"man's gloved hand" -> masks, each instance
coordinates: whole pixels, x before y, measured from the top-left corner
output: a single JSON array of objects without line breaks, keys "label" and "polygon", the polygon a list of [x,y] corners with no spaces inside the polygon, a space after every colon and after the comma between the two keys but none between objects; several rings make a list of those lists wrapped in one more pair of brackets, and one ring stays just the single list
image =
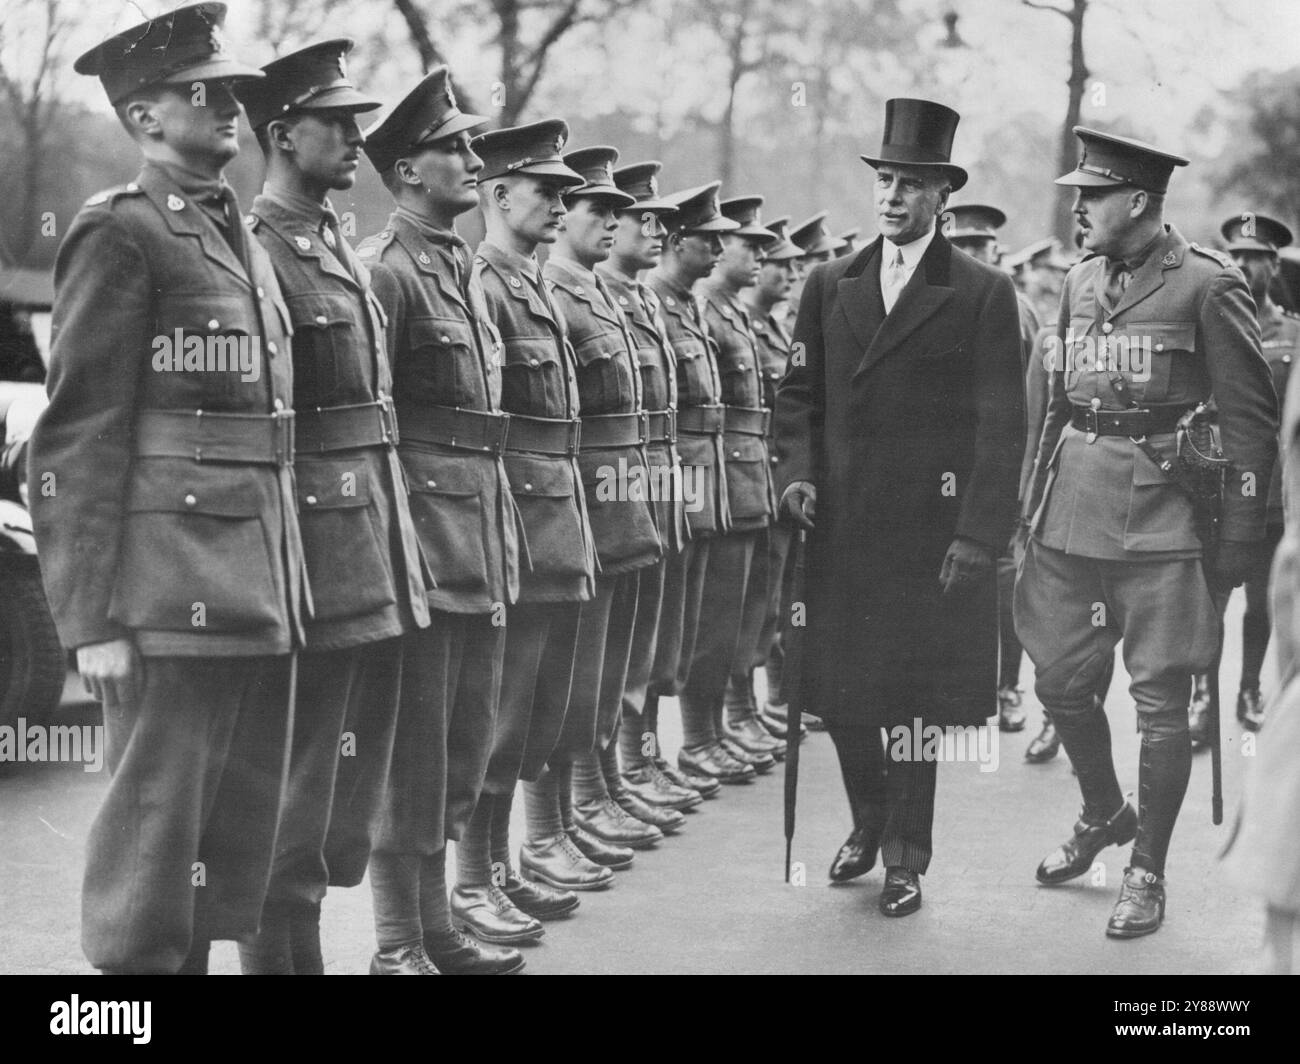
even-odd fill
[{"label": "man's gloved hand", "polygon": [[1214,580],[1222,590],[1227,590],[1241,585],[1263,562],[1264,542],[1244,542],[1228,540],[1221,540],[1218,546],[1213,568]]},{"label": "man's gloved hand", "polygon": [[992,552],[985,546],[967,538],[958,537],[953,540],[946,554],[939,577],[940,585],[945,595],[970,589],[980,577],[990,574],[994,563]]},{"label": "man's gloved hand", "polygon": [[795,481],[788,486],[783,493],[779,507],[800,527],[810,530],[815,527],[812,519],[815,515],[817,492],[814,484],[807,481]]}]

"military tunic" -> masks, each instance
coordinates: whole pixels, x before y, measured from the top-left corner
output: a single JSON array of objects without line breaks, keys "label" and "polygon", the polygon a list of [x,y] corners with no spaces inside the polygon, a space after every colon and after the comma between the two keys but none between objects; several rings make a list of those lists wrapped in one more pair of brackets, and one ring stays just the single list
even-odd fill
[{"label": "military tunic", "polygon": [[290,719],[290,650],[300,644],[309,602],[289,458],[292,387],[289,316],[267,254],[241,231],[231,193],[226,210],[207,202],[218,187],[149,162],[134,183],[92,198],[73,221],[58,252],[49,406],[33,432],[29,460],[32,485],[32,509],[47,595],[64,644],[73,648],[129,636],[146,659],[134,704],[105,706],[106,741],[113,778],[90,833],[83,898],[83,945],[93,966],[114,972],[173,972],[196,941],[246,936],[256,930],[271,864]]}]

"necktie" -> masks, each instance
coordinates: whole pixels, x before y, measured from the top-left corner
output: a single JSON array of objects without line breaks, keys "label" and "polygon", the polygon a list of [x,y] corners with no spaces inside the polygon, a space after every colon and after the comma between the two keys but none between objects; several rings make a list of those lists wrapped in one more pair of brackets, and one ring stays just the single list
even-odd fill
[{"label": "necktie", "polygon": [[1108,271],[1105,292],[1106,299],[1112,308],[1118,305],[1132,277],[1132,273],[1128,269],[1122,260],[1117,260],[1110,263]]},{"label": "necktie", "polygon": [[350,259],[350,252],[342,236],[337,215],[330,206],[325,206],[323,210],[320,230],[323,241],[339,263],[353,279],[360,283],[360,278]]},{"label": "necktie", "polygon": [[895,248],[893,260],[887,266],[883,276],[882,295],[886,313],[891,311],[906,283],[905,268],[901,248]]},{"label": "necktie", "polygon": [[247,273],[251,274],[251,269],[242,217],[233,189],[228,185],[223,184],[219,189],[215,198],[221,205],[225,220],[225,230],[223,234],[232,250]]}]

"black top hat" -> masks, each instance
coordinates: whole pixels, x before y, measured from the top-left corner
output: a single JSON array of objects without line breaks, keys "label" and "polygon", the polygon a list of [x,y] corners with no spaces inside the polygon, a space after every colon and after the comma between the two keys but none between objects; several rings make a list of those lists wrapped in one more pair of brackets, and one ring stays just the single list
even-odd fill
[{"label": "black top hat", "polygon": [[226,13],[226,4],[209,2],[180,7],[115,35],[79,57],[73,65],[76,73],[99,77],[111,102],[116,105],[130,93],[145,86],[212,80],[262,78],[263,72],[239,61],[226,52],[222,29]]},{"label": "black top hat", "polygon": [[484,167],[478,177],[479,184],[497,178],[519,175],[539,177],[570,187],[584,184],[586,180],[565,164],[561,154],[569,133],[567,123],[559,119],[548,119],[525,125],[495,130],[477,136],[471,143],[471,149],[483,159]]},{"label": "black top hat", "polygon": [[654,160],[625,165],[613,171],[613,178],[616,186],[633,197],[635,201],[635,209],[641,211],[670,212],[676,210],[672,204],[659,197],[658,176],[662,170],[662,163]]},{"label": "black top hat", "polygon": [[1114,187],[1129,185],[1154,193],[1165,194],[1174,167],[1188,165],[1188,159],[1165,152],[1149,144],[1129,138],[1101,132],[1076,125],[1073,130],[1082,143],[1082,157],[1073,171],[1056,179],[1056,184],[1081,187]]},{"label": "black top hat", "polygon": [[862,160],[876,168],[883,164],[893,164],[917,167],[933,167],[949,173],[953,192],[964,186],[968,177],[965,169],[950,163],[951,147],[960,117],[958,113],[942,104],[920,99],[898,98],[886,101],[885,127],[880,152],[877,157],[861,156]]},{"label": "black top hat", "polygon": [[360,94],[347,77],[346,56],[354,46],[354,41],[343,38],[317,43],[277,59],[263,67],[264,79],[239,83],[234,91],[246,110],[250,124],[255,130],[276,118],[295,112],[310,110],[341,109],[359,113],[379,109],[380,102]]},{"label": "black top hat", "polygon": [[1291,244],[1293,235],[1287,226],[1273,218],[1252,211],[1243,211],[1222,222],[1221,233],[1227,243],[1227,251],[1260,251],[1276,253],[1279,248]]},{"label": "black top hat", "polygon": [[452,86],[449,69],[445,65],[433,68],[413,89],[367,130],[364,150],[377,170],[382,173],[394,166],[398,159],[434,142],[488,123],[488,117],[460,111]]},{"label": "black top hat", "polygon": [[564,155],[564,164],[584,178],[584,184],[565,192],[566,199],[578,197],[595,197],[608,201],[621,208],[631,206],[635,203],[634,197],[618,188],[614,180],[613,167],[619,156],[617,148],[606,146],[599,146],[579,149]]}]

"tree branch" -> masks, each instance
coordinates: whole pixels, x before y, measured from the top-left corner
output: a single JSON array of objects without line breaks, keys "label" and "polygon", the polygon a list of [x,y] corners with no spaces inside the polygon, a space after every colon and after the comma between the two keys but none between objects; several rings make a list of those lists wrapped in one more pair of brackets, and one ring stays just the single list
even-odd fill
[{"label": "tree branch", "polygon": [[1072,13],[1050,4],[1035,2],[1032,0],[1021,0],[1022,4],[1027,7],[1038,10],[1051,11],[1068,19],[1072,19]]}]

